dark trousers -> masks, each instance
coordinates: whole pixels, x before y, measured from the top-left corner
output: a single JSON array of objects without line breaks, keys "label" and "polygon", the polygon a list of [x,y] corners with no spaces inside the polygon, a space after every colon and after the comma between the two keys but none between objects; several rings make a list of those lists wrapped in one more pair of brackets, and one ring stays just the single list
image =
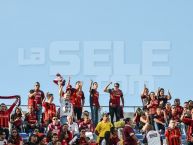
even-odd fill
[{"label": "dark trousers", "polygon": [[82,112],[82,108],[80,107],[74,107],[74,114],[77,118],[77,120],[81,120]]},{"label": "dark trousers", "polygon": [[193,142],[187,142],[187,145],[193,145]]},{"label": "dark trousers", "polygon": [[116,120],[117,121],[121,120],[120,119],[120,106],[115,107],[109,106],[109,110],[111,119],[112,124],[113,123],[114,117],[115,114]]},{"label": "dark trousers", "polygon": [[149,117],[150,122],[151,126],[152,124],[153,130],[155,130],[155,126],[154,117],[155,119],[154,115],[151,114]]},{"label": "dark trousers", "polygon": [[99,111],[99,107],[93,106],[91,106],[91,115],[94,126],[96,127],[96,126],[98,122],[98,120],[99,116],[98,118],[99,114],[98,116]]},{"label": "dark trousers", "polygon": [[161,130],[161,133],[164,134],[165,132],[165,126],[161,124],[157,123],[156,124],[159,131]]}]

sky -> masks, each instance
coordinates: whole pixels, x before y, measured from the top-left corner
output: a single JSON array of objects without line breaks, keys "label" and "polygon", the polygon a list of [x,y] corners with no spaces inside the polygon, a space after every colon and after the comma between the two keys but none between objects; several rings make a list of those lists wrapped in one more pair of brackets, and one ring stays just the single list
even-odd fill
[{"label": "sky", "polygon": [[[64,79],[68,80],[68,76],[71,76],[71,82],[73,86],[77,80],[83,81],[83,90],[85,93],[86,101],[85,105],[89,105],[89,95],[88,90],[91,79],[99,83],[100,101],[100,105],[108,105],[109,95],[103,92],[103,88],[110,82],[120,82],[120,87],[123,91],[125,100],[125,106],[136,106],[141,105],[140,94],[145,82],[151,91],[155,91],[159,86],[165,88],[166,92],[170,90],[173,99],[180,98],[182,102],[192,99],[192,95],[193,69],[192,65],[193,41],[193,1],[189,0],[182,1],[166,0],[148,0],[144,1],[138,0],[122,0],[118,1],[106,0],[88,0],[74,1],[60,0],[56,1],[46,0],[37,1],[37,0],[30,1],[18,0],[20,1],[8,0],[0,2],[0,64],[1,68],[0,75],[0,96],[6,96],[18,94],[22,97],[21,101],[23,105],[27,105],[27,97],[29,90],[33,88],[36,81],[41,82],[41,88],[45,93],[49,91],[53,93],[55,97],[54,102],[59,106],[58,88],[53,82],[56,73],[58,72],[64,75]],[[0,100],[10,105],[14,100]]]}]

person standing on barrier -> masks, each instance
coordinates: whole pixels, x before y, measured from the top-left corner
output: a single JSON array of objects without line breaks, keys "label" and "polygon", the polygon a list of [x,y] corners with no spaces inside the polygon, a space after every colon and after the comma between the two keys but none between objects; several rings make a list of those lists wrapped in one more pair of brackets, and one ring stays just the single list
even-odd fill
[{"label": "person standing on barrier", "polygon": [[170,92],[168,89],[168,95],[165,95],[165,90],[162,88],[158,88],[157,95],[157,97],[159,101],[159,105],[161,108],[165,108],[165,106],[169,99],[170,101],[172,97]]},{"label": "person standing on barrier", "polygon": [[44,99],[45,98],[44,93],[41,89],[40,91],[40,83],[38,82],[36,82],[34,86],[34,89],[30,90],[28,97],[29,100],[32,100],[29,102],[28,100],[28,103],[30,103],[29,107],[30,106],[31,106],[35,109],[38,120],[39,125],[41,123],[42,115],[42,102]]},{"label": "person standing on barrier", "polygon": [[65,92],[63,90],[63,84],[62,86],[61,82],[59,82],[59,88],[60,102],[61,106],[60,109],[59,113],[60,111],[60,121],[62,125],[66,123],[67,121],[67,116],[72,116],[73,114],[73,105],[71,101],[71,88],[69,85]]},{"label": "person standing on barrier", "polygon": [[158,99],[156,97],[154,92],[151,92],[150,95],[150,101],[148,105],[147,106],[147,107],[149,110],[150,123],[154,128],[155,130],[154,121],[154,117],[156,113],[156,110],[159,104]]},{"label": "person standing on barrier", "polygon": [[99,116],[99,110],[100,106],[99,101],[99,92],[97,91],[98,85],[98,83],[96,82],[93,83],[93,81],[91,81],[90,88],[90,102],[91,112],[91,116],[94,126],[96,126],[98,122]]},{"label": "person standing on barrier", "polygon": [[120,119],[121,104],[120,101],[121,99],[122,103],[122,104],[124,108],[124,99],[123,95],[122,90],[119,89],[119,85],[120,87],[119,83],[114,83],[114,88],[112,89],[108,89],[108,88],[112,83],[112,82],[110,83],[105,87],[104,92],[106,92],[110,94],[109,106],[109,110],[111,118],[111,122],[113,123],[114,119],[114,114],[116,117],[116,121],[119,121]]},{"label": "person standing on barrier", "polygon": [[75,88],[72,88],[70,84],[70,76],[69,78],[69,82],[68,80],[67,88],[70,88],[70,93],[71,91],[70,98],[71,102],[73,105],[73,109],[74,115],[79,122],[81,119],[83,107],[85,102],[85,98],[84,93],[82,89],[83,83],[81,81],[77,81],[75,85]]},{"label": "person standing on barrier", "polygon": [[144,87],[144,88],[141,94],[141,98],[143,106],[143,110],[147,109],[147,106],[150,99],[149,94],[149,90],[146,86],[145,84]]}]

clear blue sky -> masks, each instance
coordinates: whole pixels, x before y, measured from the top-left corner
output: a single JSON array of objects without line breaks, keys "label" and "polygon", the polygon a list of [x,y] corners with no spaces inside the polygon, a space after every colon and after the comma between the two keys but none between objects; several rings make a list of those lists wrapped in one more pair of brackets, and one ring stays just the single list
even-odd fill
[{"label": "clear blue sky", "polygon": [[[83,89],[86,95],[86,105],[89,105],[88,96],[89,80],[92,79],[99,82],[99,91],[102,93],[102,89],[108,81],[123,80],[122,86],[125,96],[125,105],[142,105],[139,96],[142,86],[135,85],[131,81],[141,77],[149,81],[144,75],[143,69],[143,48],[146,49],[145,45],[148,40],[151,43],[163,43],[170,44],[168,50],[158,51],[157,54],[166,56],[167,62],[159,63],[154,63],[154,65],[161,65],[169,68],[169,72],[159,69],[157,75],[151,74],[148,76],[153,83],[150,86],[150,90],[154,90],[154,88],[161,87],[171,91],[173,98],[179,97],[183,101],[193,99],[192,95],[193,69],[192,65],[193,57],[193,17],[192,0],[181,1],[169,0],[148,0],[144,1],[136,0],[125,0],[119,1],[105,0],[86,0],[76,1],[72,0],[68,1],[64,0],[53,1],[43,0],[39,1],[35,0],[31,1],[10,1],[0,1],[0,67],[1,65],[0,78],[1,83],[0,90],[0,95],[11,95],[18,94],[22,96],[22,104],[27,104],[27,95],[29,90],[33,87],[35,81],[40,81],[42,90],[55,93],[55,103],[58,104],[57,86],[52,83],[54,71],[50,69],[54,66],[59,65],[63,72],[72,75],[72,85],[77,80],[81,80],[85,83]],[[93,65],[101,67],[98,73],[89,66],[90,59],[95,59],[88,56],[89,48],[93,49],[99,47],[103,50],[97,50],[95,54],[100,54],[96,58],[99,62]],[[26,65],[28,59],[36,54],[30,56],[30,51],[34,49],[44,52],[39,59]],[[68,49],[75,48],[74,52],[70,51],[61,52],[59,59],[54,52],[55,49],[63,47],[63,44],[58,44],[59,41],[66,44]],[[124,60],[124,64],[138,64],[139,68],[136,72],[127,67],[117,64],[117,60]],[[73,62],[72,69],[64,68],[69,64],[63,63],[64,57],[71,57],[71,55],[75,56],[70,60]],[[108,104],[108,94],[100,94],[100,103],[104,105]],[[122,45],[124,41],[124,53],[121,52],[118,46]],[[154,46],[159,48],[162,44]],[[10,101],[4,101],[10,105]],[[55,72],[60,72],[61,70],[55,70]],[[25,50],[25,54],[21,53]],[[20,62],[21,58],[24,61]],[[116,41],[121,42],[117,44]],[[101,45],[100,41],[103,41]],[[66,43],[72,43],[72,45]]]}]

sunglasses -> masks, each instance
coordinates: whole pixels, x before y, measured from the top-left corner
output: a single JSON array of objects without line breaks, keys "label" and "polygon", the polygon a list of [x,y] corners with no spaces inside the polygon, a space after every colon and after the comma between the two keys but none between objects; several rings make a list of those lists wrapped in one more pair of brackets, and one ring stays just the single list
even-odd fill
[{"label": "sunglasses", "polygon": [[53,120],[58,120],[58,118],[53,118]]}]

